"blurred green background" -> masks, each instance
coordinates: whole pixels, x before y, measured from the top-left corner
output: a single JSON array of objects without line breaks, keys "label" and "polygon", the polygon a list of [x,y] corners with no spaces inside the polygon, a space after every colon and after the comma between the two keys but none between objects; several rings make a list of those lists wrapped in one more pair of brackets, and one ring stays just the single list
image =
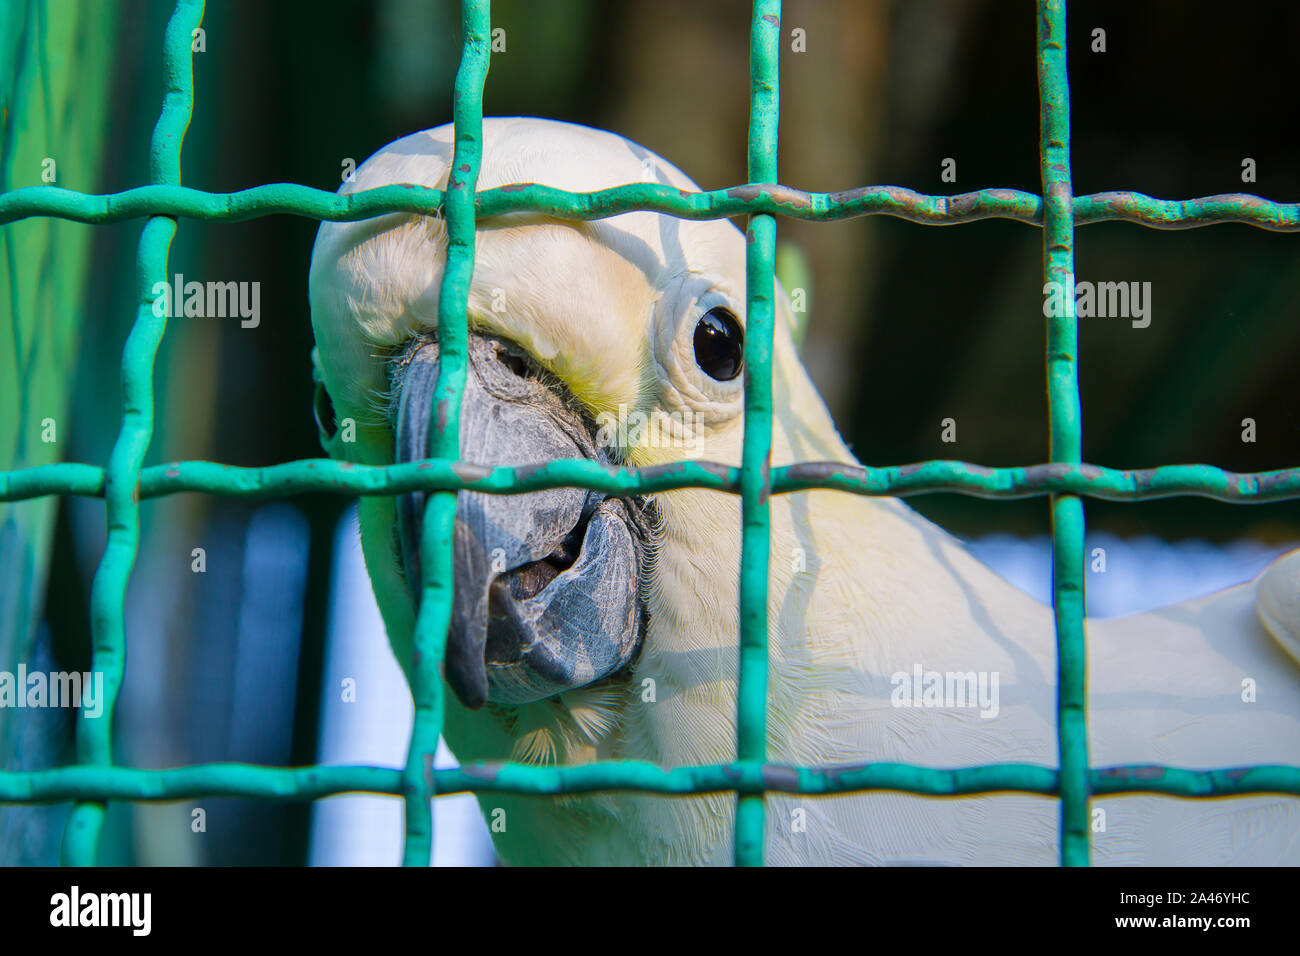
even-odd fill
[{"label": "blurred green background", "polygon": [[[780,221],[778,234],[803,250],[813,278],[806,362],[857,456],[870,465],[953,457],[998,466],[1047,458],[1041,231],[999,220],[942,229],[872,216],[831,225]],[[1177,233],[1104,223],[1077,231],[1076,271],[1080,280],[1152,282],[1153,320],[1144,330],[1119,319],[1080,320],[1084,459],[1115,468],[1202,461],[1239,471],[1293,467],[1300,456],[1300,406],[1294,386],[1300,339],[1297,238],[1231,225]],[[818,192],[884,182],[942,194],[997,186],[1039,191],[1033,4],[1005,0],[786,0],[782,32],[803,29],[807,52],[782,51],[781,181]],[[118,720],[119,759],[143,767],[229,759],[308,763],[316,757],[317,701],[334,529],[346,503],[326,496],[297,498],[272,516],[308,553],[300,568],[282,568],[298,597],[271,610],[274,626],[250,631],[236,612],[249,583],[243,557],[256,506],[190,494],[150,502],[128,604],[131,657]],[[459,46],[459,6],[448,0],[214,0],[204,20],[206,50],[195,55],[196,108],[182,160],[185,184],[220,192],[281,180],[335,190],[343,168],[405,133],[447,122]],[[1130,189],[1169,199],[1245,190],[1286,202],[1300,199],[1293,96],[1300,70],[1286,44],[1300,29],[1300,4],[1114,0],[1069,5],[1075,193]],[[708,190],[745,181],[748,5],[740,0],[496,0],[492,16],[507,45],[493,57],[485,99],[487,115],[541,115],[612,129],[668,157]],[[157,363],[158,422],[148,464],[195,457],[251,466],[321,455],[312,421],[307,271],[316,222],[285,216],[228,225],[181,221],[170,267],[190,278],[261,282],[262,322],[254,329],[223,319],[173,319]],[[105,463],[118,426],[118,361],[130,320],[138,221],[100,227],[32,220],[0,227],[0,470],[56,459]],[[8,0],[0,6],[0,81],[3,85],[2,189],[40,184],[43,158],[56,158],[59,186],[111,193],[146,181],[148,138],[162,98],[161,35],[172,5],[160,0]],[[105,536],[102,501],[0,503],[0,667],[46,659],[59,669],[83,669],[88,659],[87,594]],[[104,862],[301,863],[307,851],[308,808],[205,800],[223,838],[189,840],[189,806],[113,807]],[[1087,502],[1088,527],[1128,535],[1278,542],[1300,536],[1294,505],[1238,506],[1175,498],[1142,506]],[[1045,533],[1048,509],[1041,499],[1000,504],[945,494],[911,499],[912,505],[961,535]],[[0,767],[42,766],[69,759],[69,715],[53,710],[22,724],[0,710]],[[64,808],[0,808],[0,862],[50,861]],[[240,708],[242,675],[261,652],[289,682],[251,721]],[[190,573],[192,548],[207,549],[207,576]],[[38,441],[43,418],[57,419],[57,443]],[[957,444],[940,441],[941,420],[957,419]],[[1257,421],[1257,442],[1241,442],[1241,419]],[[1242,184],[1243,158],[1256,160],[1258,182]],[[956,183],[940,180],[944,159],[956,160]],[[1106,30],[1106,52],[1092,52],[1094,28]]]}]

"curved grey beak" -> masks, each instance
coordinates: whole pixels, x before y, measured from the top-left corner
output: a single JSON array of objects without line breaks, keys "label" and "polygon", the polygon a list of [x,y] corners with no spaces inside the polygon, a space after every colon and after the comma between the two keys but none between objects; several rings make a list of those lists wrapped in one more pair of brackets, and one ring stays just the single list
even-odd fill
[{"label": "curved grey beak", "polygon": [[[453,610],[446,652],[445,677],[463,704],[476,709],[486,701],[510,705],[538,700],[585,685],[618,671],[636,656],[643,632],[639,582],[648,529],[644,502],[615,499],[581,489],[562,488],[512,496],[459,492],[453,543],[455,566]],[[593,428],[574,402],[511,343],[471,335],[469,369],[462,403],[460,439],[463,459],[486,466],[535,464],[561,458],[607,459],[595,443]],[[393,386],[399,397],[396,430],[396,461],[428,458],[430,412],[438,371],[438,342],[427,338],[413,341],[394,370]],[[397,502],[399,540],[408,588],[420,595],[419,543],[426,495],[421,492],[401,495]]]}]

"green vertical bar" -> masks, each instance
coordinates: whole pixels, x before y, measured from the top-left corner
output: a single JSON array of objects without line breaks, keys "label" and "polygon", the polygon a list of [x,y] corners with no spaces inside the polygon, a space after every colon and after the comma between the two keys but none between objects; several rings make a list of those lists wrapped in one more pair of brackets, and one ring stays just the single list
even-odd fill
[{"label": "green vertical bar", "polygon": [[[749,221],[746,262],[747,306],[744,445],[741,478],[742,516],[742,556],[740,578],[740,642],[737,751],[741,761],[766,761],[768,658],[768,596],[770,461],[772,422],[772,380],[771,369],[774,319],[775,219],[769,215],[754,215]],[[756,0],[753,6],[750,49],[751,107],[748,146],[748,178],[750,183],[776,183],[779,94],[778,55],[780,31],[780,0]],[[765,808],[763,792],[739,794],[736,819],[735,862],[738,866],[762,866],[764,851]]]},{"label": "green vertical bar", "polygon": [[[177,227],[174,217],[151,216],[142,228],[137,261],[137,315],[125,344],[121,361],[123,421],[106,469],[105,494],[107,533],[105,550],[91,587],[92,671],[104,673],[103,710],[96,719],[80,714],[77,729],[77,757],[80,764],[108,765],[112,764],[112,720],[125,666],[126,649],[124,604],[127,585],[137,556],[140,530],[137,490],[141,468],[152,437],[154,420],[153,372],[156,353],[166,329],[167,315],[154,315],[154,283],[167,280],[169,248]],[[166,92],[150,145],[151,183],[180,186],[180,158],[183,138],[192,116],[194,102],[191,37],[203,19],[204,0],[179,0],[164,34],[164,74]],[[65,865],[93,866],[105,812],[104,801],[76,803],[64,830],[62,860]]]},{"label": "green vertical bar", "polygon": [[[1066,13],[1064,0],[1039,0],[1037,35],[1040,109],[1040,145],[1044,206],[1045,275],[1065,290],[1063,315],[1047,319],[1047,369],[1050,424],[1050,456],[1052,462],[1081,462],[1081,420],[1077,362],[1078,335],[1074,299],[1072,186],[1070,169]],[[1081,499],[1075,495],[1053,495],[1051,501],[1053,544],[1053,600],[1058,652],[1058,731],[1061,813],[1061,863],[1067,866],[1087,866],[1090,854],[1088,830],[1088,759],[1086,699],[1086,648],[1084,630],[1084,519]]]},{"label": "green vertical bar", "polygon": [[[482,98],[490,57],[490,0],[465,0],[462,5],[463,52],[454,87],[454,149],[443,208],[448,236],[448,249],[438,308],[439,374],[434,396],[435,409],[430,418],[430,449],[433,457],[458,460],[461,400],[467,372],[468,300],[474,265],[475,222],[474,193],[482,157]],[[453,554],[452,541],[457,498],[455,490],[431,493],[423,519],[421,544],[422,590],[413,643],[412,684],[415,714],[404,779],[406,830],[403,866],[424,866],[429,863],[433,842],[432,808],[433,786],[432,768],[443,719],[443,688],[440,671],[452,609]]]}]

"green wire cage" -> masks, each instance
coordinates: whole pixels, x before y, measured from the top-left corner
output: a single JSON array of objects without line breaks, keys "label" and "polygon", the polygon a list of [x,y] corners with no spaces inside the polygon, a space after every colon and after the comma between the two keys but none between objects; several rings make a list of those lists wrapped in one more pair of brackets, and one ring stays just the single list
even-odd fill
[{"label": "green wire cage", "polygon": [[[0,502],[74,495],[104,498],[109,537],[91,589],[92,670],[105,675],[104,719],[78,721],[75,766],[0,772],[0,803],[73,803],[63,837],[62,861],[74,865],[94,865],[108,801],[174,801],[207,795],[305,802],[348,791],[401,796],[405,805],[405,865],[428,863],[434,838],[431,800],[466,791],[548,795],[618,789],[673,794],[736,792],[735,863],[762,865],[766,791],[819,795],[887,789],[939,797],[1012,791],[1056,797],[1060,805],[1060,860],[1069,867],[1089,864],[1089,799],[1097,795],[1141,792],[1195,798],[1271,793],[1300,796],[1300,767],[1268,766],[1194,770],[1160,766],[1091,767],[1087,743],[1083,496],[1129,501],[1184,494],[1240,503],[1300,499],[1300,468],[1245,475],[1197,464],[1125,472],[1082,463],[1077,328],[1073,307],[1047,321],[1046,365],[1050,422],[1050,462],[1026,467],[990,468],[952,460],[863,469],[808,463],[770,469],[776,216],[822,222],[882,213],[934,226],[993,218],[1014,219],[1043,228],[1045,280],[1066,285],[1074,274],[1074,226],[1114,219],[1171,230],[1233,221],[1276,232],[1300,230],[1300,207],[1240,193],[1172,202],[1130,192],[1072,195],[1065,0],[1040,0],[1023,14],[1036,16],[1042,195],[1000,188],[939,197],[896,187],[866,187],[838,193],[807,193],[777,184],[779,0],[755,0],[751,20],[748,184],[690,195],[649,183],[574,194],[534,184],[475,192],[481,157],[482,98],[492,52],[489,0],[465,0],[462,6],[463,45],[454,90],[454,162],[446,191],[395,185],[342,196],[294,184],[270,184],[227,194],[181,186],[181,147],[195,105],[191,45],[204,14],[204,0],[179,0],[164,35],[165,96],[150,146],[150,184],[104,196],[45,185],[0,193],[0,224],[31,218],[103,223],[143,218],[136,279],[138,309],[122,355],[121,428],[106,467],[66,461],[0,471]],[[439,672],[452,608],[452,530],[458,490],[514,494],[564,485],[627,496],[696,486],[740,495],[743,510],[737,760],[724,765],[671,768],[613,760],[569,768],[475,763],[452,770],[433,769],[445,693]],[[422,588],[411,673],[416,715],[405,767],[210,764],[159,770],[134,769],[114,763],[111,719],[126,663],[125,592],[139,549],[142,501],[186,491],[257,499],[318,491],[349,495],[393,495],[418,489],[431,492],[422,530]],[[944,770],[891,762],[832,768],[778,766],[766,762],[769,496],[814,488],[868,496],[948,492],[990,498],[1049,497],[1052,523],[1052,581],[1057,647],[1059,769],[1019,762]],[[524,210],[580,221],[642,209],[693,220],[748,215],[744,453],[739,469],[699,462],[632,470],[572,459],[525,470],[501,467],[473,477],[459,468],[459,403],[466,376],[467,302],[474,262],[475,219]],[[168,321],[154,312],[154,283],[167,280],[169,251],[180,218],[224,223],[281,213],[332,221],[358,220],[395,212],[445,216],[449,243],[438,313],[442,366],[436,396],[450,412],[431,436],[431,461],[378,468],[315,459],[252,469],[192,460],[144,468],[154,426],[154,364]]]}]

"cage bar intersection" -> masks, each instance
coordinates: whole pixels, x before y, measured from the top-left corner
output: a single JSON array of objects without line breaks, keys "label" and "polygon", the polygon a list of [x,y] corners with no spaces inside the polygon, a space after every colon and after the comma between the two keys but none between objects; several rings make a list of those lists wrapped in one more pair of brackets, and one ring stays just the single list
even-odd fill
[{"label": "cage bar intersection", "polygon": [[[482,96],[490,59],[489,0],[463,0],[461,59],[454,86],[454,156],[446,191],[398,184],[342,196],[296,184],[270,184],[222,195],[181,186],[181,145],[195,107],[190,37],[203,21],[203,0],[179,0],[164,35],[165,98],[150,143],[150,184],[108,195],[91,195],[46,185],[0,193],[0,224],[42,215],[95,224],[145,217],[137,259],[137,314],[122,355],[122,424],[106,467],[68,462],[0,473],[0,502],[74,494],[104,498],[109,535],[91,592],[92,670],[105,674],[104,715],[77,721],[77,764],[46,770],[0,772],[0,803],[73,802],[60,854],[65,865],[94,865],[107,800],[168,801],[219,795],[304,802],[347,791],[401,796],[405,805],[404,865],[427,865],[433,845],[432,798],[467,791],[542,795],[631,790],[669,794],[737,792],[734,851],[737,865],[763,865],[766,791],[818,795],[883,790],[938,796],[1023,792],[1057,797],[1060,808],[1060,862],[1071,867],[1090,863],[1089,801],[1092,796],[1145,792],[1193,799],[1276,792],[1300,797],[1300,767],[1272,765],[1200,770],[1159,766],[1091,767],[1087,744],[1083,496],[1130,502],[1181,494],[1242,503],[1300,499],[1300,468],[1242,475],[1202,464],[1120,472],[1082,462],[1075,307],[1047,321],[1046,359],[1050,430],[1049,463],[997,469],[952,460],[862,469],[813,461],[770,469],[776,216],[823,222],[879,213],[937,226],[1001,217],[1043,227],[1045,279],[1061,282],[1073,271],[1074,227],[1115,219],[1167,230],[1236,222],[1276,232],[1300,231],[1300,207],[1239,193],[1174,201],[1128,192],[1072,195],[1065,1],[1036,0],[1037,55],[1042,195],[997,188],[951,196],[931,196],[888,185],[817,195],[777,184],[779,0],[755,0],[751,21],[747,185],[689,194],[652,183],[574,194],[532,183],[475,191],[482,155]],[[515,763],[469,764],[448,771],[431,768],[444,712],[440,668],[451,611],[452,530],[457,490],[513,494],[563,485],[627,496],[695,486],[739,495],[743,506],[736,762],[669,769],[631,760],[542,767]],[[139,548],[141,500],[185,491],[256,499],[319,491],[351,495],[392,495],[416,489],[430,490],[421,546],[422,588],[411,673],[415,718],[405,767],[209,764],[150,771],[113,762],[112,717],[125,665],[124,594]],[[766,762],[769,496],[814,488],[894,497],[943,491],[987,498],[1049,497],[1052,521],[1052,581],[1058,664],[1058,768],[1020,762],[937,770],[898,762],[828,768],[779,766]],[[466,374],[467,302],[473,269],[476,220],[522,209],[582,221],[641,209],[694,220],[748,215],[744,449],[740,468],[695,461],[635,469],[567,459],[538,468],[484,467],[459,461],[459,407]],[[154,422],[153,365],[168,319],[153,315],[151,286],[165,277],[178,217],[219,223],[284,213],[331,221],[360,220],[396,211],[444,215],[449,241],[438,314],[442,358],[436,396],[449,409],[442,428],[432,424],[430,461],[377,467],[314,459],[251,469],[193,460],[143,468]]]}]

